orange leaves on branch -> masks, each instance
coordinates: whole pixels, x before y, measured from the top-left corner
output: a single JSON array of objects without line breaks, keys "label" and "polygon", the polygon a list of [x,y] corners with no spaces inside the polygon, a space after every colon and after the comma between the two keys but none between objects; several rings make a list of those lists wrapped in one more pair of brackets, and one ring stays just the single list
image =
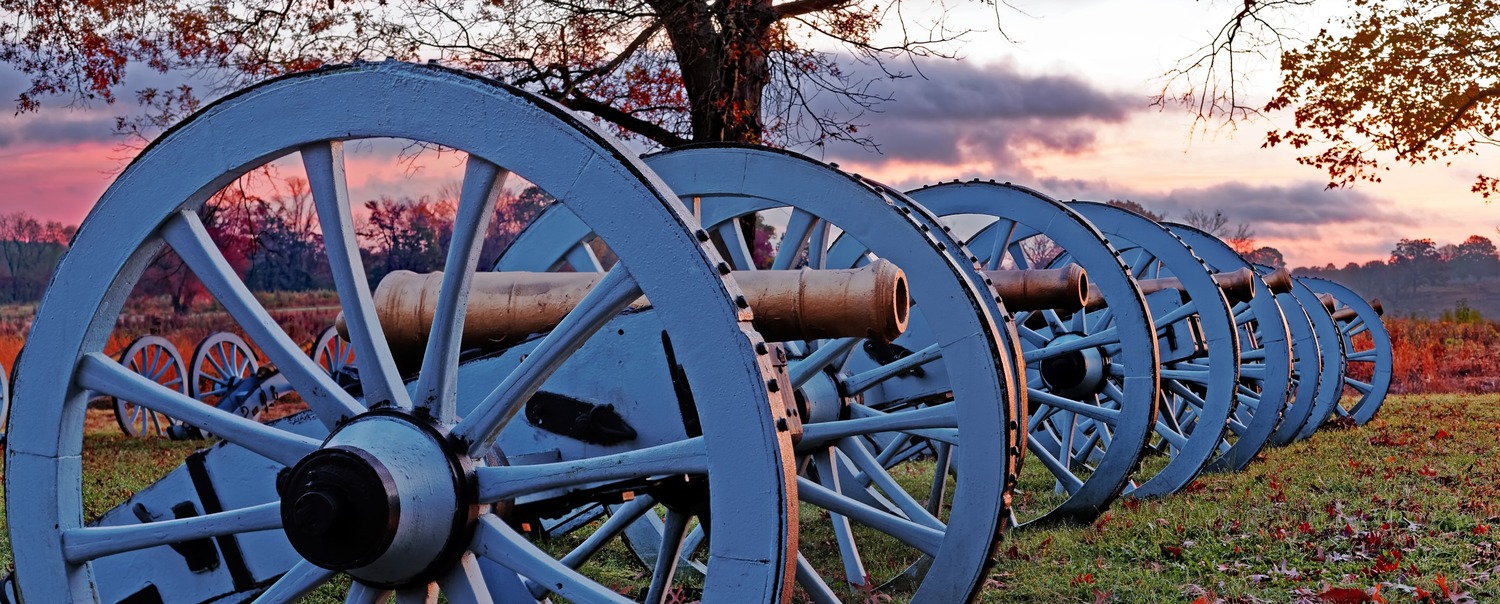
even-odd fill
[{"label": "orange leaves on branch", "polygon": [[[1500,55],[1492,51],[1500,38],[1500,0],[1414,0],[1398,3],[1355,1],[1350,15],[1334,22],[1336,34],[1326,29],[1299,48],[1283,53],[1281,67],[1283,81],[1264,111],[1291,110],[1295,125],[1291,130],[1267,132],[1264,147],[1286,145],[1294,149],[1321,148],[1298,159],[1300,163],[1320,169],[1328,175],[1330,188],[1380,181],[1389,161],[1419,165],[1475,152],[1484,144],[1494,142],[1500,119]],[[1480,174],[1471,190],[1487,199],[1500,192],[1500,181]]]}]

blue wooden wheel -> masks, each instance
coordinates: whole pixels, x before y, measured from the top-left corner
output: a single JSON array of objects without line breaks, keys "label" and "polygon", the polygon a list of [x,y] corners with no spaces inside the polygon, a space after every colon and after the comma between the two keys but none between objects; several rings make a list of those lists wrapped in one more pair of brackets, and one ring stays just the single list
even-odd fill
[{"label": "blue wooden wheel", "polygon": [[327,373],[331,375],[337,375],[342,370],[355,364],[354,350],[350,343],[343,339],[334,326],[329,326],[320,335],[314,344],[310,354],[318,366]]},{"label": "blue wooden wheel", "polygon": [[[131,371],[175,392],[187,394],[189,386],[188,374],[179,352],[171,342],[162,337],[154,335],[145,335],[134,340],[119,354],[119,363]],[[171,437],[171,427],[179,423],[169,416],[138,404],[127,398],[112,396],[112,403],[117,423],[125,435],[138,438],[153,437]]]},{"label": "blue wooden wheel", "polygon": [[[1008,361],[998,308],[970,280],[964,269],[879,191],[828,166],[793,154],[757,147],[718,145],[693,147],[648,156],[645,161],[678,195],[699,209],[703,226],[727,247],[728,269],[756,270],[750,245],[741,237],[740,221],[778,212],[788,220],[770,269],[837,268],[831,232],[862,240],[906,272],[914,301],[910,322],[931,321],[922,317],[943,317],[933,329],[951,343],[902,359],[873,360],[863,338],[788,343],[789,375],[801,402],[804,435],[795,447],[804,474],[797,479],[799,498],[806,509],[801,535],[817,530],[829,531],[838,552],[803,551],[798,559],[797,582],[814,601],[834,601],[859,594],[836,584],[873,588],[884,579],[869,560],[860,556],[861,541],[879,542],[884,557],[898,557],[902,563],[886,574],[914,568],[911,601],[949,602],[970,600],[984,579],[985,559],[1007,515],[1006,497],[1017,454],[1003,436],[1017,404],[1005,377]],[[566,264],[571,270],[601,271],[590,244],[593,233],[564,210],[552,207],[529,226],[499,261],[496,268],[545,270]],[[693,549],[711,541],[698,529],[681,538],[683,517],[669,513],[663,519],[634,502],[616,507],[604,526],[628,536],[633,551],[653,567],[694,566]],[[915,473],[925,488],[919,493],[901,485],[882,462],[917,440],[936,442],[935,449],[963,450],[899,464],[904,479]],[[917,346],[902,337],[895,344]]]},{"label": "blue wooden wheel", "polygon": [[254,375],[259,366],[259,360],[244,339],[231,332],[217,332],[203,339],[195,349],[189,371],[188,394],[194,398],[211,404],[232,390],[247,378]]},{"label": "blue wooden wheel", "polygon": [[1332,408],[1332,413],[1339,417],[1349,417],[1359,426],[1371,420],[1384,402],[1393,374],[1393,354],[1390,336],[1384,325],[1379,312],[1359,294],[1341,284],[1324,279],[1308,277],[1299,279],[1315,293],[1332,295],[1337,303],[1333,314],[1344,348],[1345,370],[1342,378],[1343,386],[1339,403]]},{"label": "blue wooden wheel", "polygon": [[[1026,437],[1030,461],[1024,466],[1013,508],[1017,525],[1063,521],[1089,522],[1102,513],[1129,483],[1156,419],[1158,395],[1158,355],[1150,316],[1142,293],[1127,273],[1119,255],[1092,223],[1065,205],[1023,187],[981,182],[941,184],[912,191],[909,195],[955,227],[966,225],[975,232],[965,240],[968,249],[982,268],[1041,268],[1026,251],[1039,243],[1058,247],[1085,269],[1109,306],[1064,317],[1050,310],[1016,314],[1025,364],[1029,414]],[[1098,366],[1097,378],[1049,383],[1043,373],[1051,375],[1053,359],[1067,358]]]},{"label": "blue wooden wheel", "polygon": [[1302,440],[1311,437],[1338,404],[1344,389],[1343,382],[1346,364],[1345,347],[1341,331],[1317,293],[1311,290],[1301,278],[1294,278],[1293,293],[1306,312],[1316,339],[1320,361],[1320,369],[1316,379],[1312,405],[1304,421],[1298,428],[1295,439]]},{"label": "blue wooden wheel", "polygon": [[[1067,204],[1099,227],[1117,247],[1135,279],[1179,278],[1184,290],[1162,289],[1146,297],[1163,350],[1160,371],[1163,400],[1150,447],[1167,458],[1166,463],[1146,472],[1150,476],[1138,478],[1129,493],[1140,498],[1169,495],[1188,485],[1217,454],[1227,433],[1240,434],[1245,430],[1233,421],[1239,383],[1239,345],[1237,329],[1227,301],[1203,263],[1186,244],[1155,221],[1125,209],[1100,203],[1075,201]],[[1069,257],[1066,252],[1053,262],[1067,262]]]},{"label": "blue wooden wheel", "polygon": [[0,365],[0,444],[3,444],[9,415],[10,385],[9,371],[2,365]]},{"label": "blue wooden wheel", "polygon": [[[1316,334],[1308,312],[1298,300],[1295,293],[1297,285],[1293,280],[1291,291],[1276,294],[1275,299],[1287,323],[1293,354],[1292,364],[1293,368],[1289,399],[1281,422],[1273,434],[1270,443],[1275,446],[1283,446],[1295,441],[1297,434],[1305,423],[1315,403],[1323,361]],[[1263,265],[1255,265],[1257,272],[1263,276],[1274,272],[1274,268]]]},{"label": "blue wooden wheel", "polygon": [[[1231,309],[1238,329],[1240,346],[1240,387],[1231,426],[1237,427],[1229,432],[1236,437],[1223,443],[1219,456],[1205,469],[1211,471],[1239,471],[1248,465],[1269,442],[1282,421],[1284,411],[1292,397],[1291,380],[1293,367],[1291,343],[1287,322],[1275,295],[1259,275],[1252,277],[1252,299],[1235,304]],[[1212,271],[1225,272],[1247,269],[1253,272],[1253,267],[1223,241],[1213,235],[1187,225],[1166,223],[1167,228],[1184,240]]]},{"label": "blue wooden wheel", "polygon": [[[776,429],[785,412],[772,406],[767,383],[774,371],[735,301],[739,289],[717,273],[718,255],[698,242],[684,209],[627,150],[553,104],[481,77],[432,66],[385,62],[333,67],[270,81],[216,102],[158,139],[120,175],[84,222],[39,308],[17,376],[12,437],[7,443],[6,500],[20,597],[56,601],[115,601],[152,595],[195,601],[258,594],[261,602],[292,602],[341,574],[352,579],[347,602],[381,602],[392,593],[425,600],[436,590],[455,603],[514,598],[522,576],[573,602],[625,602],[617,588],[569,568],[499,515],[525,496],[659,476],[699,476],[714,481],[708,504],[732,520],[717,527],[701,592],[704,602],[782,601],[787,596],[796,545],[789,435]],[[382,137],[419,141],[469,153],[435,320],[416,379],[404,383],[376,319],[353,232],[341,141]],[[714,407],[699,418],[702,435],[551,460],[490,464],[492,444],[530,397],[576,353],[611,335],[599,328],[644,294],[663,316],[661,331],[678,343],[681,388]],[[505,176],[512,170],[560,200],[606,240],[621,261],[566,319],[503,372],[488,364],[489,382],[459,381],[459,343],[468,289],[481,241]],[[248,171],[293,152],[303,160],[360,370],[362,400],[345,392],[280,329],[232,270],[196,214],[208,196]],[[139,375],[101,352],[126,296],[163,243],[170,246],[309,405],[308,413],[265,425],[201,403]],[[86,526],[81,505],[83,419],[90,392],[116,396],[214,434],[224,441],[131,499],[189,503],[180,518],[147,509],[136,519],[129,501],[107,514],[108,526]],[[187,574],[176,551],[157,546],[207,540],[242,554]],[[236,479],[205,485],[221,454],[235,458]]]}]

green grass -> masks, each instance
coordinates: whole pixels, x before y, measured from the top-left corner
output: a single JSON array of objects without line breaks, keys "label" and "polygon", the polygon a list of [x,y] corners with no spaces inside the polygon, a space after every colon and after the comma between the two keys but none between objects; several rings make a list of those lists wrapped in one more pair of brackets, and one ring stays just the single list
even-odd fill
[{"label": "green grass", "polygon": [[1493,396],[1422,395],[1391,398],[1375,421],[1356,430],[1326,426],[1310,440],[1268,452],[1243,473],[1201,476],[1187,491],[1161,500],[1122,502],[1092,526],[1020,531],[1007,536],[982,599],[987,602],[1124,602],[1191,601],[1264,602],[1314,601],[1329,588],[1355,588],[1393,602],[1421,601],[1422,594],[1432,594],[1442,603],[1464,592],[1481,603],[1500,599],[1500,406]]},{"label": "green grass", "polygon": [[[1417,395],[1392,397],[1375,422],[1357,429],[1326,427],[1311,440],[1268,452],[1242,474],[1201,476],[1186,492],[1160,500],[1122,502],[1092,526],[1065,526],[1009,533],[998,548],[995,565],[980,598],[985,602],[1317,602],[1331,588],[1349,588],[1394,602],[1500,601],[1500,406],[1493,396]],[[194,445],[157,440],[126,440],[108,425],[87,435],[85,514],[94,517],[174,467]],[[804,505],[802,539],[806,553],[831,577],[840,576],[832,534],[820,511]],[[861,529],[861,550],[876,580],[891,578],[913,560],[910,549]],[[608,584],[635,585],[650,573],[617,543],[594,561],[586,572]],[[927,473],[916,463],[909,475],[896,475],[918,498],[925,497]],[[906,593],[864,594],[848,589],[850,599],[902,602]],[[308,599],[313,602],[339,602],[341,586],[331,586]],[[556,552],[567,551],[583,532],[542,546]],[[9,541],[0,540],[0,563],[10,565]]]}]

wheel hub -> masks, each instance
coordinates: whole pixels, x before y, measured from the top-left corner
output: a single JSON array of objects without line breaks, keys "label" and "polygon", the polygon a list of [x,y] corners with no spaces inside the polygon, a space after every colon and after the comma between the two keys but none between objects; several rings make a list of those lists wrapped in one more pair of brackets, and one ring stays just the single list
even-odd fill
[{"label": "wheel hub", "polygon": [[[1097,393],[1102,388],[1107,371],[1109,360],[1096,346],[1056,356],[1041,361],[1039,369],[1043,380],[1051,392],[1060,396],[1071,398]],[[1069,333],[1057,337],[1049,344],[1055,346],[1080,339],[1082,335]]]},{"label": "wheel hub", "polygon": [[367,584],[390,587],[429,581],[456,561],[471,540],[478,512],[471,464],[458,446],[451,446],[442,432],[424,421],[391,411],[375,411],[342,425],[325,443],[324,447],[298,462],[282,485],[281,514],[285,533],[295,549],[310,562],[324,568],[344,571]]},{"label": "wheel hub", "polygon": [[361,449],[345,446],[320,449],[306,458],[295,467],[283,494],[281,511],[284,529],[294,548],[311,562],[325,568],[347,570],[371,564],[387,551],[395,535],[400,514],[400,500],[390,473],[381,462]]}]

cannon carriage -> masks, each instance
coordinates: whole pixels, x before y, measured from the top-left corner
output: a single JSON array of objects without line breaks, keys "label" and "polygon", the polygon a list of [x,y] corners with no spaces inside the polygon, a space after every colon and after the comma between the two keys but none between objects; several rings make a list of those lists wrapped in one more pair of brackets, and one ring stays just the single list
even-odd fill
[{"label": "cannon carriage", "polygon": [[[1389,342],[1373,307],[1345,289],[1305,279],[1275,290],[1208,236],[1097,204],[1063,204],[1009,184],[957,183],[903,193],[791,153],[736,145],[687,148],[638,158],[566,111],[511,87],[439,67],[387,62],[338,66],[270,81],[217,102],[164,135],[126,169],[89,216],[40,308],[27,351],[17,365],[6,477],[10,523],[18,568],[6,586],[22,598],[62,597],[80,601],[291,601],[318,588],[340,590],[347,601],[536,601],[555,595],[574,602],[663,601],[684,588],[705,601],[841,601],[873,588],[903,591],[913,601],[967,601],[977,594],[1001,531],[1037,523],[1091,520],[1119,496],[1169,496],[1204,469],[1241,469],[1265,443],[1285,443],[1334,414],[1368,422],[1389,383]],[[308,176],[339,293],[344,340],[327,333],[310,358],[278,328],[225,261],[195,214],[208,196],[246,171],[289,153],[299,156]],[[452,242],[441,274],[423,276],[414,296],[371,292],[354,239],[342,142],[382,136],[439,145],[468,153]],[[250,340],[215,335],[203,342],[174,382],[101,354],[125,295],[163,244],[179,254]],[[84,518],[80,488],[83,413],[92,394],[108,395],[216,440],[155,483],[96,518]],[[556,199],[489,271],[478,269],[478,247],[502,185],[512,170]],[[768,268],[761,270],[740,224],[768,214],[786,219]],[[618,543],[647,563],[638,580],[602,576],[588,561]],[[309,405],[305,413],[257,422],[265,403],[292,391]],[[529,310],[497,301],[488,288],[530,289]],[[550,303],[553,313],[528,327],[492,328],[513,319]],[[1054,258],[1029,257],[1026,240],[1056,245]],[[798,536],[826,536],[831,547],[811,550]],[[1362,395],[1349,407],[1336,404],[1346,385]],[[396,328],[404,311],[415,311],[414,329]],[[1344,375],[1349,360],[1370,374]]]}]

